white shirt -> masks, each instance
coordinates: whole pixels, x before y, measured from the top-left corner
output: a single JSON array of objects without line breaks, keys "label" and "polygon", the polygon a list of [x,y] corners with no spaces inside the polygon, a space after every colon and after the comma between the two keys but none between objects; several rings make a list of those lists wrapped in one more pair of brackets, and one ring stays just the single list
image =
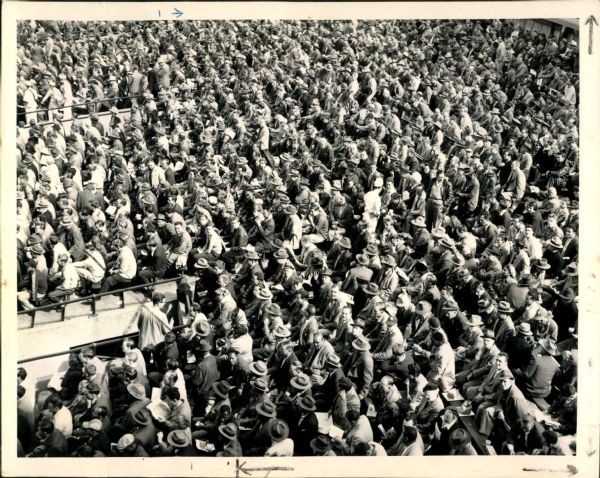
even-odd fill
[{"label": "white shirt", "polygon": [[72,416],[70,410],[66,406],[62,406],[55,414],[53,420],[55,429],[61,431],[66,438],[70,437],[72,435],[73,427],[73,421]]},{"label": "white shirt", "polygon": [[117,271],[123,278],[131,280],[136,276],[137,269],[137,265],[135,257],[133,253],[129,247],[124,246],[119,253],[118,259],[119,267]]},{"label": "white shirt", "polygon": [[543,249],[541,241],[533,236],[527,240],[527,252],[531,260],[532,259],[541,259],[543,254]]},{"label": "white shirt", "polygon": [[100,252],[96,251],[92,251],[89,257],[82,261],[74,262],[73,265],[75,268],[79,268],[87,270],[91,275],[95,283],[103,279],[106,267],[104,260]]},{"label": "white shirt", "polygon": [[264,456],[293,456],[294,448],[294,443],[292,439],[288,438],[281,441],[273,443],[267,450]]},{"label": "white shirt", "polygon": [[63,289],[67,290],[74,289],[78,286],[79,282],[79,276],[73,264],[74,263],[67,262],[64,267],[63,272],[63,281],[61,285]]},{"label": "white shirt", "polygon": [[253,346],[253,342],[252,338],[248,333],[237,338],[230,339],[229,348],[238,351],[239,357],[246,360],[250,363],[253,359],[252,352]]},{"label": "white shirt", "polygon": [[364,202],[365,204],[364,211],[376,216],[380,216],[381,202],[381,198],[379,194],[381,190],[380,189],[376,189],[368,192],[364,196]]}]

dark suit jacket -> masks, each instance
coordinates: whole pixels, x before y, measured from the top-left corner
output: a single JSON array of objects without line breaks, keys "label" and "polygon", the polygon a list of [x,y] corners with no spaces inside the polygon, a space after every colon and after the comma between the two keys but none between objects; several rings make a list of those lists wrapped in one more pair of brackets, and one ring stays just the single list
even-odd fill
[{"label": "dark suit jacket", "polygon": [[565,261],[571,262],[576,260],[578,256],[578,252],[579,238],[576,236],[571,239],[572,240],[565,239],[566,246],[563,253],[563,257]]},{"label": "dark suit jacket", "polygon": [[68,445],[67,440],[64,436],[63,433],[58,430],[54,430],[46,439],[43,444],[46,446],[46,456],[53,457],[63,457],[67,455],[68,451]]},{"label": "dark suit jacket", "polygon": [[292,424],[290,424],[290,438],[292,438],[294,442],[294,456],[312,456],[312,451],[310,445],[310,441],[318,436],[318,428],[319,424],[315,412],[310,412],[302,419],[300,418]]},{"label": "dark suit jacket", "polygon": [[339,273],[344,273],[348,270],[350,265],[352,261],[352,255],[350,251],[341,247],[339,251],[338,251],[330,257],[328,257],[328,262],[329,266],[334,272]]},{"label": "dark suit jacket", "polygon": [[351,225],[353,219],[354,211],[351,205],[346,203],[342,206],[336,206],[330,208],[330,217],[332,222],[335,221],[343,227],[346,228]]},{"label": "dark suit jacket", "polygon": [[524,370],[531,358],[531,347],[523,335],[517,334],[507,340],[503,351],[508,354],[508,365],[511,370],[518,369]]},{"label": "dark suit jacket", "polygon": [[508,391],[499,390],[498,395],[498,404],[503,410],[506,422],[511,428],[514,427],[518,420],[529,414],[530,407],[528,402],[521,391],[514,383]]},{"label": "dark suit jacket", "polygon": [[524,384],[525,390],[530,397],[536,397],[545,398],[550,394],[553,377],[560,366],[556,360],[551,355],[545,355],[537,354],[532,356],[529,363],[523,372],[527,379]]},{"label": "dark suit jacket", "polygon": [[148,254],[143,264],[153,273],[154,277],[158,278],[162,278],[166,272],[168,265],[168,260],[165,251],[164,247],[159,244],[152,255]]},{"label": "dark suit jacket", "polygon": [[550,249],[547,249],[543,254],[543,258],[547,259],[550,269],[546,273],[546,277],[549,279],[556,278],[562,269],[563,267],[563,261],[562,252]]},{"label": "dark suit jacket", "polygon": [[291,364],[299,359],[293,351],[284,361],[278,360],[275,354],[272,355],[267,364],[270,371],[270,374],[276,386],[279,390],[283,389],[289,382],[291,378]]},{"label": "dark suit jacket", "polygon": [[193,378],[193,384],[194,384],[196,393],[201,397],[206,395],[211,389],[212,384],[219,379],[220,375],[217,365],[216,357],[212,355],[207,355],[197,366]]},{"label": "dark suit jacket", "polygon": [[348,273],[343,285],[342,290],[347,293],[352,294],[356,293],[357,289],[360,287],[361,283],[366,283],[370,281],[373,275],[373,270],[367,267],[359,265],[351,269]]},{"label": "dark suit jacket", "polygon": [[244,227],[241,226],[235,230],[232,237],[230,246],[233,248],[238,248],[245,247],[248,243],[248,234]]},{"label": "dark suit jacket", "polygon": [[414,246],[415,253],[418,253],[420,257],[424,256],[427,252],[429,242],[430,238],[430,232],[425,228],[420,228],[416,235],[414,237],[414,242],[413,246]]},{"label": "dark suit jacket", "polygon": [[355,350],[344,363],[343,369],[347,377],[351,379],[355,383],[356,387],[357,393],[366,396],[373,379],[374,367],[374,362],[371,353],[368,351],[359,351]]}]

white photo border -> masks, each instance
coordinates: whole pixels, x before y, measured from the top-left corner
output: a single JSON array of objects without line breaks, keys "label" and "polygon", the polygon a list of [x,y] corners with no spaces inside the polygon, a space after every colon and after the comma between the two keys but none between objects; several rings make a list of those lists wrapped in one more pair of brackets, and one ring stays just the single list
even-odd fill
[{"label": "white photo border", "polygon": [[[600,391],[598,334],[599,330],[600,223],[597,219],[600,203],[598,188],[600,184],[600,125],[598,121],[600,101],[597,84],[600,74],[600,28],[595,27],[593,55],[588,54],[588,26],[584,23],[591,14],[600,19],[600,1],[565,1],[496,2],[338,2],[334,3],[272,2],[148,3],[52,2],[2,2],[2,26],[1,157],[0,220],[2,235],[0,239],[2,363],[2,476],[204,476],[223,477],[248,476],[235,465],[241,465],[254,476],[285,477],[297,476],[342,477],[451,477],[464,478],[470,476],[501,477],[539,476],[566,477],[598,477],[600,421],[598,401]],[[577,457],[525,456],[469,457],[396,457],[374,458],[349,457],[307,458],[165,458],[131,459],[124,458],[32,459],[16,458],[16,393],[16,258],[15,215],[16,61],[16,37],[17,21],[31,19],[106,21],[127,20],[166,21],[174,18],[171,14],[175,7],[184,13],[177,21],[197,19],[459,19],[578,18],[580,27],[580,246],[579,353]]]}]

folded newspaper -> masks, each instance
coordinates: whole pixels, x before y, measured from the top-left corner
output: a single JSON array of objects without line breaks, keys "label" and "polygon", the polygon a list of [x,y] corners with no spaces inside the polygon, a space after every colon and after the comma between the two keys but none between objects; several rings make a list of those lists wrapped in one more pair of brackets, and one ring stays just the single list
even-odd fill
[{"label": "folded newspaper", "polygon": [[209,442],[197,439],[195,441],[195,445],[197,449],[206,452],[212,452],[216,449],[215,448],[214,444]]},{"label": "folded newspaper", "polygon": [[315,414],[317,418],[319,426],[318,429],[319,433],[324,434],[328,434],[330,430],[333,425],[333,421],[331,415],[325,412],[319,412]]},{"label": "folded newspaper", "polygon": [[337,438],[341,439],[342,438],[344,434],[344,430],[343,430],[335,425],[332,425],[329,431],[329,436],[333,438]]}]

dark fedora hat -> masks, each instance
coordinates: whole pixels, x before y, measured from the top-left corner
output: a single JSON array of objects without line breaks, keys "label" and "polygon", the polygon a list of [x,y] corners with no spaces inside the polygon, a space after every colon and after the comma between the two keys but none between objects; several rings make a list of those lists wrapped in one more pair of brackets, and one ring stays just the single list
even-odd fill
[{"label": "dark fedora hat", "polygon": [[347,237],[342,237],[338,242],[340,246],[346,249],[351,249],[351,243],[349,238]]},{"label": "dark fedora hat", "polygon": [[567,288],[561,293],[559,293],[559,297],[563,300],[568,302],[574,300],[576,297],[576,295],[572,288]]},{"label": "dark fedora hat", "polygon": [[266,376],[268,372],[267,367],[264,361],[252,361],[249,366],[249,370],[254,374],[258,376]]},{"label": "dark fedora hat", "polygon": [[352,341],[352,346],[356,349],[360,351],[366,351],[370,350],[371,346],[367,339],[359,336],[360,337],[358,337]]},{"label": "dark fedora hat", "polygon": [[256,412],[261,415],[270,418],[274,418],[276,415],[276,406],[273,402],[269,400],[264,401],[259,403],[256,407]]},{"label": "dark fedora hat", "polygon": [[380,291],[379,292],[379,287],[376,283],[370,282],[362,286],[362,290],[368,295],[373,296],[377,295]]},{"label": "dark fedora hat", "polygon": [[144,426],[149,425],[152,421],[152,419],[149,412],[146,408],[144,408],[135,413],[133,417],[134,421],[138,424]]},{"label": "dark fedora hat", "polygon": [[511,306],[507,301],[500,301],[498,305],[498,313],[505,314],[510,314],[514,312],[514,310]]},{"label": "dark fedora hat", "polygon": [[211,344],[206,340],[205,339],[201,339],[198,345],[198,350],[201,352],[206,352],[211,350],[212,348]]},{"label": "dark fedora hat", "polygon": [[449,440],[450,444],[452,447],[461,449],[465,447],[469,442],[470,444],[471,437],[465,429],[461,428],[456,428],[451,434]]},{"label": "dark fedora hat", "polygon": [[268,382],[265,376],[260,376],[250,382],[253,388],[259,391],[264,392],[268,391]]},{"label": "dark fedora hat", "polygon": [[212,388],[215,394],[224,399],[227,399],[229,396],[229,391],[233,388],[227,381],[223,380],[218,382],[213,383]]},{"label": "dark fedora hat", "polygon": [[172,430],[167,436],[167,442],[172,446],[176,448],[184,448],[190,445],[191,442],[189,437],[184,430]]},{"label": "dark fedora hat", "polygon": [[310,379],[307,375],[303,374],[295,376],[291,379],[290,383],[293,387],[299,390],[305,390],[310,389],[312,385]]},{"label": "dark fedora hat", "polygon": [[268,431],[269,435],[273,441],[280,441],[286,439],[289,435],[289,428],[285,421],[279,419],[275,419],[271,424]]},{"label": "dark fedora hat", "polygon": [[549,270],[551,267],[546,258],[541,258],[534,264],[538,269],[545,270]]},{"label": "dark fedora hat", "polygon": [[363,266],[368,266],[369,264],[369,260],[367,256],[363,254],[357,254],[356,256],[356,260],[358,263],[359,264]]},{"label": "dark fedora hat", "polygon": [[237,428],[235,424],[230,422],[219,426],[218,429],[219,433],[226,438],[232,441],[237,439]]},{"label": "dark fedora hat", "polygon": [[331,450],[332,446],[329,436],[321,434],[315,438],[310,441],[310,446],[313,452],[317,453],[322,454],[326,453]]},{"label": "dark fedora hat", "polygon": [[315,401],[312,397],[308,396],[303,396],[298,399],[297,403],[298,407],[306,411],[314,411],[316,410],[316,406]]}]

